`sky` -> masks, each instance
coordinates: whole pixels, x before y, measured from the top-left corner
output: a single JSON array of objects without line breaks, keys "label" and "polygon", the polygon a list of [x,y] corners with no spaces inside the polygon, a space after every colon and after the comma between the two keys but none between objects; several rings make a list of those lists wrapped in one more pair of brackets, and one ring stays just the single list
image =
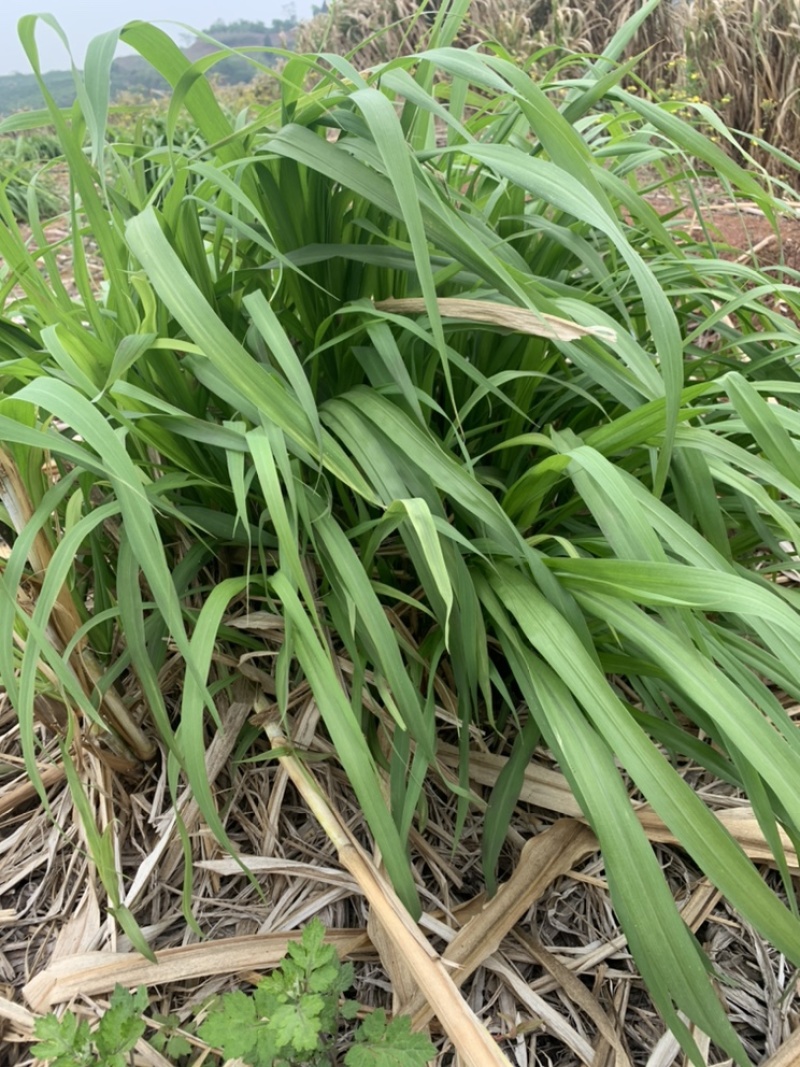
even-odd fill
[{"label": "sky", "polygon": [[[183,0],[95,0],[0,0],[0,75],[16,72],[30,73],[30,64],[18,40],[17,25],[20,16],[44,12],[53,15],[66,33],[77,66],[82,67],[87,44],[95,35],[117,28],[134,19],[141,19],[158,24],[183,45],[186,31],[167,22],[181,23],[198,30],[208,27],[219,19],[229,23],[242,19],[261,21],[268,25],[276,18],[283,19],[295,14],[299,18],[309,16],[313,0]],[[62,42],[48,25],[39,23],[36,35],[42,70],[67,70],[70,66],[69,57]],[[130,49],[121,48],[118,54],[130,54]]]}]

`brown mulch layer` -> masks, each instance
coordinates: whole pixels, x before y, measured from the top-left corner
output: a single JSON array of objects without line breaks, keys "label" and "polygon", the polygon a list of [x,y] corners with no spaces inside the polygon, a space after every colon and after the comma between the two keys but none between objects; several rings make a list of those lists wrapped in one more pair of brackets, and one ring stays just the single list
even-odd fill
[{"label": "brown mulch layer", "polygon": [[[0,708],[0,1045],[8,1067],[27,1063],[33,1013],[68,1007],[94,1021],[116,982],[148,985],[154,1010],[186,1017],[211,994],[251,983],[281,957],[287,940],[318,914],[338,944],[356,962],[358,999],[368,1005],[403,1008],[392,982],[398,964],[370,926],[371,908],[282,767],[274,761],[235,763],[229,758],[253,708],[246,700],[220,708],[225,730],[209,749],[209,772],[227,832],[258,881],[262,896],[204,827],[189,796],[179,802],[192,844],[191,910],[203,936],[197,937],[182,912],[183,857],[162,759],[122,768],[94,742],[80,750],[79,774],[99,827],[110,827],[123,901],[130,906],[160,962],[156,968],[139,956],[114,924],[65,781],[53,737],[40,725],[51,815],[46,814],[21,773],[16,715],[5,700]],[[498,945],[488,936],[461,991],[512,1063],[666,1066],[685,1061],[655,1012],[627,948],[610,901],[603,863],[589,839],[561,869],[554,860],[512,920]],[[678,905],[718,970],[717,988],[754,1063],[771,1063],[800,1025],[797,976],[735,913],[675,846],[655,846]],[[424,835],[412,834],[413,863],[425,913],[420,927],[435,951],[446,954],[456,931],[485,912],[480,861],[481,810],[475,806],[461,836],[456,838],[457,802],[445,783],[454,750],[441,748],[443,780],[432,776],[426,788],[428,819]],[[548,830],[570,840],[574,803],[546,753],[539,753],[532,768],[501,858],[501,876],[514,884],[524,870],[525,846],[546,840]],[[315,737],[317,708],[307,699],[293,718],[297,747],[316,755],[309,766],[350,834],[369,847],[363,819],[327,745]],[[476,734],[472,787],[477,801],[485,800],[503,759],[489,754]],[[706,782],[702,789],[706,801],[722,811],[737,801]],[[696,1034],[710,1065],[725,1062],[700,1033]],[[439,1063],[453,1062],[453,1048],[445,1038]],[[764,867],[764,876],[778,889],[776,875]],[[441,1041],[442,1032],[434,1019],[431,1035]],[[266,753],[267,744],[254,741],[253,751]],[[684,772],[697,782],[695,768]]]}]

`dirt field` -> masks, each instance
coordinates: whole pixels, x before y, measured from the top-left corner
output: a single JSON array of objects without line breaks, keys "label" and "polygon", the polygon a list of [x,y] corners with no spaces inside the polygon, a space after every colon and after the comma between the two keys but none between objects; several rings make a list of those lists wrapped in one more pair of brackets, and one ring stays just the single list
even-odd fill
[{"label": "dirt field", "polygon": [[[720,253],[725,257],[765,268],[773,266],[800,273],[800,205],[797,206],[797,217],[781,217],[777,231],[759,208],[753,205],[728,203],[712,190],[700,218],[693,207],[687,206],[678,217],[686,220],[686,230],[695,239],[701,238],[704,230],[712,241],[719,246]],[[671,214],[675,209],[675,202],[671,197],[654,196],[649,198],[653,207],[662,215]]]}]

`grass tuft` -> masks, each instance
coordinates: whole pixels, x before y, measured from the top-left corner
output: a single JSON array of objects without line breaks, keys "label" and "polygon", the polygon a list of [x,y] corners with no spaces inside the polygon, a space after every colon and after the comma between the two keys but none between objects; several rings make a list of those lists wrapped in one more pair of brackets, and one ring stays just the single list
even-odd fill
[{"label": "grass tuft", "polygon": [[[269,652],[262,683],[282,715],[296,686],[307,684],[399,895],[413,915],[420,909],[406,842],[420,820],[422,785],[455,730],[462,822],[469,803],[469,729],[479,727],[499,751],[512,739],[510,768],[488,800],[487,824],[502,842],[528,760],[542,740],[551,749],[600,843],[615,908],[655,1003],[696,1063],[700,1057],[684,1016],[740,1063],[747,1057],[715,994],[706,959],[680,916],[628,795],[630,782],[737,911],[794,964],[800,963],[800,925],[780,833],[800,842],[800,739],[775,689],[800,695],[800,618],[796,593],[780,576],[795,567],[799,538],[798,287],[719,256],[711,241],[656,213],[646,196],[657,188],[681,201],[694,193],[691,159],[716,173],[729,194],[777,218],[781,202],[671,108],[623,90],[617,61],[637,29],[627,22],[602,58],[589,60],[565,97],[500,55],[452,48],[464,11],[442,6],[425,51],[363,70],[325,54],[296,55],[283,71],[281,99],[232,123],[204,78],[160,29],[133,22],[120,32],[174,87],[162,144],[107,142],[108,48],[93,48],[71,122],[43,92],[70,171],[76,297],[58,283],[49,248],[33,253],[1,199],[0,250],[22,291],[7,307],[0,337],[0,435],[4,443],[0,520],[17,530],[0,582],[0,676],[17,711],[30,776],[39,783],[37,708],[42,697],[63,704],[74,761],[98,731],[120,758],[149,743],[165,751],[173,790],[187,781],[209,827],[227,841],[206,774],[206,746],[219,724],[214,695],[230,687],[253,652]],[[678,772],[689,761],[726,776],[749,800],[784,881],[784,897],[772,891],[734,839]],[[119,902],[108,838],[96,826],[88,836],[120,922],[136,937],[135,916]],[[99,290],[85,267],[84,239],[95,241],[106,273]],[[164,701],[164,670],[183,672],[179,707]],[[36,19],[20,25],[34,70]],[[119,686],[137,692],[135,712],[123,719]],[[485,877],[493,885],[499,848],[484,848]]]}]

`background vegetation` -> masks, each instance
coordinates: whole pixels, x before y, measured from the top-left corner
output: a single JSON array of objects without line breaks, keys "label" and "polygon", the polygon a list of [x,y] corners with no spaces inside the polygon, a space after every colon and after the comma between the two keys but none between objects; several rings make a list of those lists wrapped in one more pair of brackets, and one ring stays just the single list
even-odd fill
[{"label": "background vegetation", "polygon": [[[296,23],[293,19],[275,19],[268,28],[263,22],[240,20],[228,23],[218,20],[184,48],[187,58],[194,62],[219,50],[219,44],[228,49],[246,48],[250,57],[268,65],[274,62],[273,55],[260,49],[291,46]],[[112,100],[120,97],[150,99],[168,94],[169,84],[154,67],[137,55],[118,58],[112,63],[110,81]],[[0,115],[10,115],[20,111],[35,110],[42,107],[42,98],[37,77],[31,73],[14,73],[0,77]],[[249,83],[257,73],[257,67],[242,53],[219,60],[214,67],[214,74],[220,85],[239,85]],[[66,70],[45,72],[43,79],[50,95],[60,108],[70,107],[76,99],[76,85],[72,72]]]},{"label": "background vegetation", "polygon": [[[794,0],[672,0],[661,5],[628,42],[623,59],[638,57],[635,74],[640,86],[675,101],[703,120],[710,106],[737,135],[737,142],[776,172],[796,167],[800,151],[800,1]],[[583,4],[545,0],[475,0],[456,40],[462,48],[492,39],[528,69],[569,71],[573,55],[599,54],[640,5],[629,0],[592,0]],[[431,22],[412,0],[337,0],[329,12],[301,25],[296,46],[301,51],[330,50],[343,53],[358,48],[360,62],[369,68],[402,52],[424,48]],[[761,141],[780,146],[789,158],[780,159],[764,150]]]},{"label": "background vegetation", "polygon": [[[638,29],[622,58],[638,57],[633,83],[693,113],[694,120],[707,121],[709,106],[735,135],[738,147],[752,154],[774,174],[797,171],[800,154],[800,107],[798,103],[800,68],[800,0],[675,0],[661,5]],[[359,62],[368,68],[401,54],[421,50],[429,40],[435,4],[419,5],[413,0],[338,0],[301,25],[290,19],[275,19],[269,27],[260,22],[218,20],[185,49],[193,62],[215,50],[206,35],[228,48],[291,47],[303,52],[330,50],[344,55],[358,48]],[[540,72],[569,70],[573,56],[600,53],[638,7],[629,0],[597,0],[579,5],[548,0],[474,0],[455,40],[460,48],[494,40],[517,61]],[[227,57],[214,65],[214,75],[222,85],[252,85],[254,92],[244,98],[264,101],[275,96],[275,80],[260,72],[253,59],[270,66],[277,61],[273,55],[252,53]],[[163,95],[169,87],[159,73],[138,55],[115,60],[111,76],[112,98]],[[0,115],[40,108],[42,100],[33,74],[14,74],[0,78]],[[73,76],[65,71],[46,73],[44,82],[60,107],[70,106],[76,97]],[[781,147],[783,155],[768,151],[765,145]]]}]

